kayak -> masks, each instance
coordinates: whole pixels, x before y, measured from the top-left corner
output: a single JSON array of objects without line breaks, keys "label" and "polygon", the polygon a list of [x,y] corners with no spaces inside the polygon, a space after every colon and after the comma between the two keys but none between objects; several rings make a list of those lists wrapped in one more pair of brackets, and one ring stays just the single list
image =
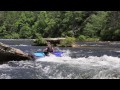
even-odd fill
[{"label": "kayak", "polygon": [[63,53],[64,52],[57,51],[59,52],[55,52],[51,53],[58,57],[62,57]]},{"label": "kayak", "polygon": [[44,57],[45,56],[44,52],[35,52],[34,55],[36,57]]},{"label": "kayak", "polygon": [[[36,57],[45,57],[46,55],[45,56],[44,52],[35,52],[34,55]],[[52,53],[50,53],[56,56],[57,57],[62,57],[63,52],[57,51]]]}]

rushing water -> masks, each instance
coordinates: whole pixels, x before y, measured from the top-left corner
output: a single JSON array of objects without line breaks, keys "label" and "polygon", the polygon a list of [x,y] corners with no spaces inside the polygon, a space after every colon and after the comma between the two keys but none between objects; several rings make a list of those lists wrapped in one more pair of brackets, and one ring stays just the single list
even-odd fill
[{"label": "rushing water", "polygon": [[[120,42],[80,42],[77,44],[81,45],[81,48],[62,48],[58,48],[65,53],[64,54],[63,57],[59,57],[51,56],[43,58],[39,58],[34,61],[35,60],[29,61],[22,61],[24,60],[18,61],[10,61],[7,63],[0,65],[0,79],[120,79]],[[1,39],[0,42],[2,42],[16,48],[23,50],[24,52],[31,53],[31,54],[38,50],[41,50],[46,47],[34,46],[32,46],[32,40],[21,40],[23,39],[17,40],[7,40]]]}]

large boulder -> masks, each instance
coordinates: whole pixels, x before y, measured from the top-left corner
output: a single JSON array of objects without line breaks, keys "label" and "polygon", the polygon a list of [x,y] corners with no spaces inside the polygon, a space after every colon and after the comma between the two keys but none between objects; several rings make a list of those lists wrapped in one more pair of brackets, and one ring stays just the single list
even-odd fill
[{"label": "large boulder", "polygon": [[7,61],[11,61],[15,60],[16,61],[25,60],[29,60],[33,59],[32,55],[30,55],[26,53],[25,53],[22,51],[18,49],[11,47],[0,42],[0,63],[6,62]]}]

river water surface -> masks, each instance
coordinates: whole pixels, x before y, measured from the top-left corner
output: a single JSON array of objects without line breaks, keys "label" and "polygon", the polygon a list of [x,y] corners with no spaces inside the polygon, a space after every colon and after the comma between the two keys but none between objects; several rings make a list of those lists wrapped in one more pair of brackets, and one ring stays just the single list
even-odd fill
[{"label": "river water surface", "polygon": [[[21,60],[22,61],[9,61],[8,63],[2,64],[0,66],[0,79],[120,79],[120,42],[79,42],[77,43],[81,46],[80,48],[62,47],[58,48],[59,50],[64,52],[63,57],[59,57],[51,56],[43,58],[37,58],[39,59],[28,61],[30,60],[25,61]],[[21,39],[17,40],[13,39],[0,39],[0,43],[1,42],[10,46],[13,47],[23,50],[24,52],[32,54],[33,53],[37,51],[40,51],[46,47],[36,46],[32,46],[33,43],[32,40],[26,39]]]}]

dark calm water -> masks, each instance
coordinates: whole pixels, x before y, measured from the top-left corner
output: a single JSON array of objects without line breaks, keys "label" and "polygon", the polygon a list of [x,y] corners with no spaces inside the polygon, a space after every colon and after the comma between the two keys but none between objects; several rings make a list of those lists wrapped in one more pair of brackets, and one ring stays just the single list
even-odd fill
[{"label": "dark calm water", "polygon": [[[58,57],[52,56],[43,58],[39,58],[34,61],[22,61],[24,60],[18,61],[11,61],[5,64],[0,65],[0,79],[120,79],[120,42],[78,42],[79,45],[81,45],[81,48],[64,48],[57,48],[60,50],[64,52],[64,53],[63,57]],[[11,46],[22,50],[25,52],[33,54],[31,53],[35,53],[33,52],[44,49],[46,47],[36,46],[32,46],[33,42],[32,40],[24,39],[15,40],[15,39],[10,40],[8,39],[1,39],[0,42],[2,42]]]}]

